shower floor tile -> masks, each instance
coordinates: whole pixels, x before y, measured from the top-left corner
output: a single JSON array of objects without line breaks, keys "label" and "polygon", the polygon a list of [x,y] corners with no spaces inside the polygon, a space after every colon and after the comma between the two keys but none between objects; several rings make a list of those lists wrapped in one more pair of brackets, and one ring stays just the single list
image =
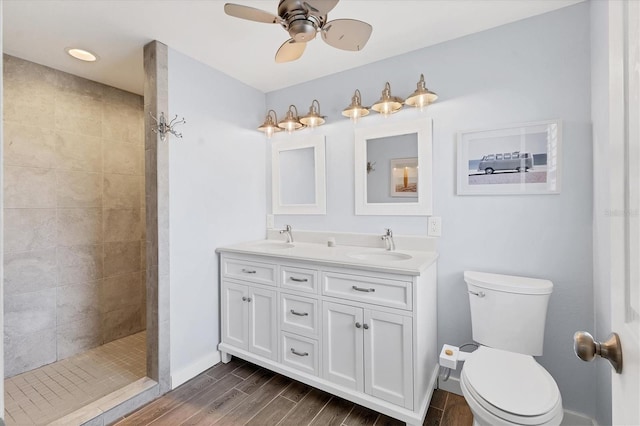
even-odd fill
[{"label": "shower floor tile", "polygon": [[146,333],[143,331],[48,365],[5,379],[5,421],[7,425],[38,425],[45,424],[64,416],[112,392],[146,376]]}]

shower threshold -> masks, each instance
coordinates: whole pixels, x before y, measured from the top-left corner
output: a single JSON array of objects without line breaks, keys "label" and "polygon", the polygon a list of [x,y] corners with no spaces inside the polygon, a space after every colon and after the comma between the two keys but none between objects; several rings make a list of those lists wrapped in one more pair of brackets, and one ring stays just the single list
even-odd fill
[{"label": "shower threshold", "polygon": [[118,419],[118,411],[126,411],[126,402],[139,395],[147,395],[157,391],[157,383],[146,376],[146,340],[144,331],[133,335],[122,338],[54,363],[5,379],[5,422],[7,426],[18,425],[36,425],[55,424],[66,425],[81,424],[100,416]]}]

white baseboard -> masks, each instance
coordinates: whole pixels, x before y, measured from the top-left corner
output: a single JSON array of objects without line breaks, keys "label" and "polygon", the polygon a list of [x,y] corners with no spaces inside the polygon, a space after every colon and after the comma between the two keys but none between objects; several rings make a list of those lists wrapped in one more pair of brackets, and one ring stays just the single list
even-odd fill
[{"label": "white baseboard", "polygon": [[463,396],[460,384],[459,378],[455,377],[451,377],[445,381],[439,377],[438,380],[438,388],[442,390],[462,396]]},{"label": "white baseboard", "polygon": [[[565,409],[563,419],[560,426],[598,426],[597,422],[589,417],[579,413]],[[442,378],[438,378],[438,388],[442,390],[463,396],[460,385],[460,380],[456,377],[451,377],[446,381],[442,380]]]},{"label": "white baseboard", "polygon": [[561,423],[561,426],[598,426],[597,421],[580,413],[564,409],[564,417]]},{"label": "white baseboard", "polygon": [[183,368],[171,374],[171,388],[174,389],[221,361],[221,356],[220,352],[216,350],[204,356]]}]

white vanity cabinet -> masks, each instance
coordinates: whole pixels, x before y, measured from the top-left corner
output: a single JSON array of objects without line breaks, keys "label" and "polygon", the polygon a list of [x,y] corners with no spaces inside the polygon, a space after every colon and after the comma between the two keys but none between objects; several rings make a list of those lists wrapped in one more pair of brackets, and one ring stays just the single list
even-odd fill
[{"label": "white vanity cabinet", "polygon": [[323,302],[324,331],[323,343],[324,378],[331,381],[409,409],[413,409],[412,347],[412,317],[329,302]]},{"label": "white vanity cabinet", "polygon": [[223,361],[230,361],[230,355],[236,356],[413,425],[422,424],[437,377],[436,272],[435,258],[420,271],[363,266],[283,257],[221,250],[221,312],[222,342],[219,346]]}]

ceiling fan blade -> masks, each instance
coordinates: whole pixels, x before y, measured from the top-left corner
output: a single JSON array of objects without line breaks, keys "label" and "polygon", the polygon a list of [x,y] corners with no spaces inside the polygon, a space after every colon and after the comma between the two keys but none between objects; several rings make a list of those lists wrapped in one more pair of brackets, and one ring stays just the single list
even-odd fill
[{"label": "ceiling fan blade", "polygon": [[281,18],[268,12],[256,8],[240,5],[230,3],[226,3],[224,6],[225,13],[230,16],[263,23],[279,23]]},{"label": "ceiling fan blade", "polygon": [[281,63],[293,61],[299,59],[302,55],[306,47],[306,42],[296,42],[292,39],[289,39],[281,45],[276,54],[275,59],[276,63]]},{"label": "ceiling fan blade", "polygon": [[358,51],[363,49],[369,39],[372,32],[372,26],[365,22],[352,19],[337,19],[326,23],[322,29],[322,37],[327,44],[339,49],[351,51]]},{"label": "ceiling fan blade", "polygon": [[309,9],[309,11],[318,16],[323,16],[328,14],[337,4],[339,0],[307,0],[302,3]]}]

